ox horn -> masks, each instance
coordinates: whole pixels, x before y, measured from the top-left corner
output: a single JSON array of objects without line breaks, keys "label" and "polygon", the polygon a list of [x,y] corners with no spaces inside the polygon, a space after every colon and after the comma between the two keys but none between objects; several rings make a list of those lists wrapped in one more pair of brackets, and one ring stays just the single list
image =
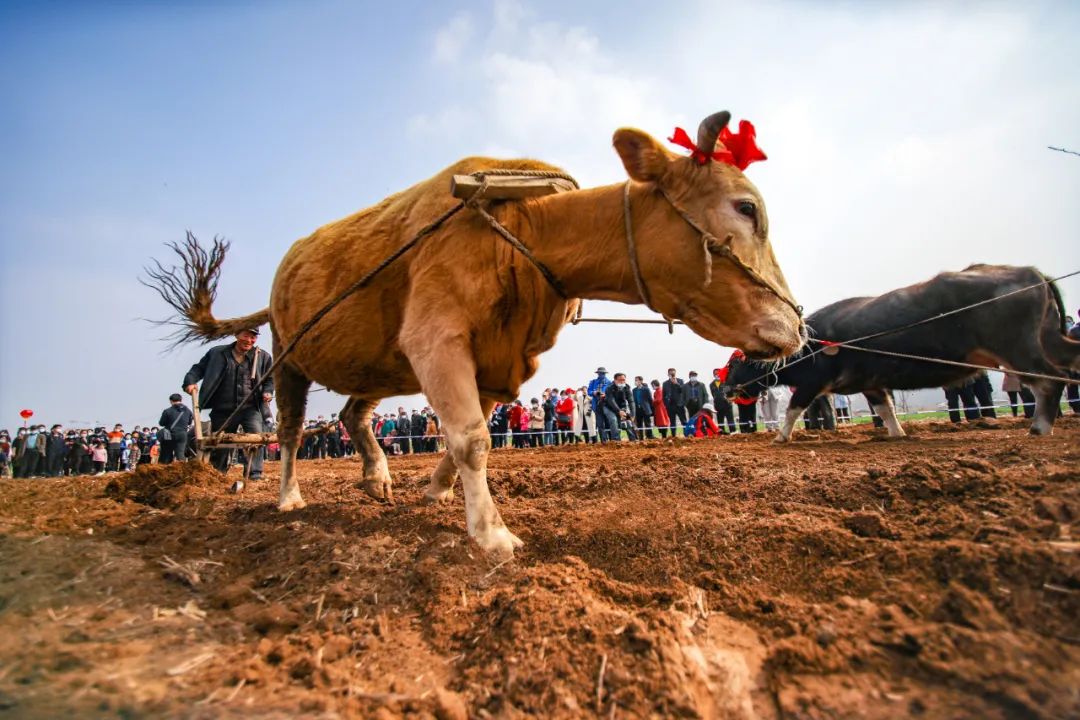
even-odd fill
[{"label": "ox horn", "polygon": [[717,139],[720,133],[728,124],[731,118],[730,112],[726,111],[722,111],[713,114],[705,118],[699,125],[697,141],[697,146],[699,150],[709,156],[713,153]]}]

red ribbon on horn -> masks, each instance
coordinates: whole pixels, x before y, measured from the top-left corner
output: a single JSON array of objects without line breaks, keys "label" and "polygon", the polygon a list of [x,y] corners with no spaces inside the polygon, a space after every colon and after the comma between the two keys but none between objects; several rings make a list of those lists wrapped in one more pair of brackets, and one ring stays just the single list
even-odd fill
[{"label": "red ribbon on horn", "polygon": [[723,149],[715,150],[709,155],[696,145],[684,129],[676,127],[672,137],[668,138],[669,142],[690,150],[692,158],[699,164],[704,164],[710,159],[732,165],[744,171],[751,163],[767,159],[766,155],[756,144],[756,131],[751,121],[741,120],[738,133],[732,133],[726,126],[721,132],[718,139],[723,145]]}]

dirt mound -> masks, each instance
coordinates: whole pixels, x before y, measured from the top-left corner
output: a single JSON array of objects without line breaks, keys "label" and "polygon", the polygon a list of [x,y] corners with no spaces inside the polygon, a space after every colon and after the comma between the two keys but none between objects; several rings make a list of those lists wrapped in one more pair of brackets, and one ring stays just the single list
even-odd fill
[{"label": "dirt mound", "polygon": [[187,462],[176,462],[164,465],[140,465],[135,471],[118,475],[110,480],[104,490],[106,496],[120,502],[129,500],[156,508],[167,509],[178,508],[193,499],[207,497],[207,489],[224,486],[224,478],[219,472],[209,465],[192,460]]}]

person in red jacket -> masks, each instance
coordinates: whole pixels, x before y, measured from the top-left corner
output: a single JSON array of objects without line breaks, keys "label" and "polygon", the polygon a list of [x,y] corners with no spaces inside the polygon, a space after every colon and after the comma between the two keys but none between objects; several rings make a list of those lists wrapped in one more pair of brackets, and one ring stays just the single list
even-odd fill
[{"label": "person in red jacket", "polygon": [[[653,392],[654,424],[660,433],[661,437],[666,438],[670,420],[665,406],[663,402],[663,393],[661,385],[659,381],[655,379],[650,382]],[[672,433],[674,438],[674,429]]]},{"label": "person in red jacket", "polygon": [[713,417],[713,408],[711,403],[705,403],[699,412],[692,417],[690,423],[694,428],[694,437],[715,437],[720,435],[720,431]]},{"label": "person in red jacket", "polygon": [[556,415],[555,419],[557,428],[562,437],[562,442],[567,443],[576,442],[578,438],[573,433],[573,417],[575,406],[574,391],[568,388],[561,392],[559,401],[555,404],[555,411]]},{"label": "person in red jacket", "polygon": [[[515,400],[509,414],[509,424],[512,434],[514,448],[520,448],[524,447],[526,435],[522,429],[522,419],[528,415],[520,400]],[[525,432],[527,432],[528,422],[526,418],[525,423]]]}]

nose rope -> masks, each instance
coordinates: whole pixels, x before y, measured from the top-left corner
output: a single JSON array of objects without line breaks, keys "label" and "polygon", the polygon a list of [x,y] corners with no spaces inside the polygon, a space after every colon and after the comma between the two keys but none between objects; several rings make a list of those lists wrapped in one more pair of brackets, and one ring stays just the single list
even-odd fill
[{"label": "nose rope", "polygon": [[783,302],[792,308],[801,321],[803,317],[803,307],[795,302],[768,280],[762,276],[754,269],[741,260],[730,246],[734,236],[730,235],[722,242],[720,241],[700,224],[686,211],[677,204],[663,188],[658,188],[662,196],[689,225],[703,237],[707,250],[725,258],[741,270],[755,283],[765,288]]}]

